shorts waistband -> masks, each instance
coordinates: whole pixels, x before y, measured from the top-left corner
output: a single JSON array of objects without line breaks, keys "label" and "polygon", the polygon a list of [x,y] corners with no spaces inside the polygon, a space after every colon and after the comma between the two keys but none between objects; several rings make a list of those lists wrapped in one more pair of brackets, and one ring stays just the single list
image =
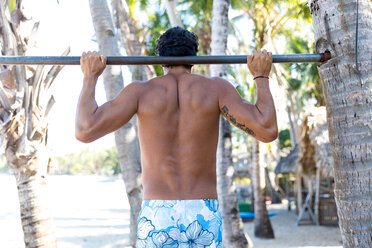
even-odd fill
[{"label": "shorts waistband", "polygon": [[216,199],[189,199],[173,200],[169,200],[153,199],[145,199],[141,201],[144,202],[191,202],[189,203],[194,202],[199,202],[210,201],[214,201],[218,202],[218,200]]},{"label": "shorts waistband", "polygon": [[155,207],[171,207],[175,205],[185,205],[190,206],[202,204],[212,205],[216,205],[217,208],[219,204],[219,203],[217,199],[192,199],[172,200],[167,200],[151,199],[147,199],[142,201],[142,207],[146,206]]}]

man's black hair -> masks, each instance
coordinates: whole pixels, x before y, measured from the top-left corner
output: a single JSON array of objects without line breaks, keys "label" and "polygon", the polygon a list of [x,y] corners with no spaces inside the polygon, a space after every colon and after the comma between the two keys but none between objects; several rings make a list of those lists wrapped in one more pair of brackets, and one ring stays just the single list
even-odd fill
[{"label": "man's black hair", "polygon": [[[157,41],[155,52],[161,56],[196,56],[198,49],[198,37],[193,33],[183,28],[179,27],[174,27],[169,29],[164,33],[160,37]],[[182,65],[190,69],[193,65]],[[162,65],[166,67],[170,67],[170,65]]]}]

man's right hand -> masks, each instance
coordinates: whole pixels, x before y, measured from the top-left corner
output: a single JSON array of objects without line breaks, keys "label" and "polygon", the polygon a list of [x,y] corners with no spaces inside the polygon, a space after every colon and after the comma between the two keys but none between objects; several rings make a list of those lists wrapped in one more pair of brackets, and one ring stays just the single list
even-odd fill
[{"label": "man's right hand", "polygon": [[81,57],[80,62],[81,68],[84,75],[84,76],[89,77],[91,76],[97,78],[101,75],[104,70],[106,66],[106,57],[101,55],[100,52],[88,52],[86,53],[84,52]]},{"label": "man's right hand", "polygon": [[253,77],[260,76],[269,76],[272,64],[272,52],[267,52],[265,49],[261,51],[259,50],[253,50],[252,55],[248,56],[247,59],[247,64],[250,71]]}]

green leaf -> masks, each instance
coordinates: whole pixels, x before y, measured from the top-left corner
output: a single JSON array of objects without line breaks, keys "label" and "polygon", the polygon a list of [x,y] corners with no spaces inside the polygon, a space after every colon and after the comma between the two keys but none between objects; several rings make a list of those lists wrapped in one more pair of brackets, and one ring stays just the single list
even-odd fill
[{"label": "green leaf", "polygon": [[302,82],[301,80],[294,78],[290,78],[288,81],[290,88],[289,90],[292,91],[296,91],[300,89]]},{"label": "green leaf", "polygon": [[136,1],[134,0],[128,0],[128,5],[130,14],[132,17],[135,12],[135,7]]},{"label": "green leaf", "polygon": [[256,85],[255,81],[254,81],[252,86],[249,88],[250,100],[251,103],[254,103],[256,98],[255,95],[255,91]]},{"label": "green leaf", "polygon": [[285,129],[280,131],[278,136],[280,147],[280,149],[287,147],[291,147],[290,133],[289,129]]},{"label": "green leaf", "polygon": [[15,10],[17,9],[17,1],[15,0],[9,0],[7,1],[8,5],[8,8],[10,13],[11,13]]}]

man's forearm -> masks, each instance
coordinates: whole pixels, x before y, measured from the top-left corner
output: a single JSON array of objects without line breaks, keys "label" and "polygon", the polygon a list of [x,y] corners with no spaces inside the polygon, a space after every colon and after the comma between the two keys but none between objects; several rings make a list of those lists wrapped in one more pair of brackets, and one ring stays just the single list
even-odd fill
[{"label": "man's forearm", "polygon": [[260,120],[262,121],[262,125],[266,126],[268,127],[273,125],[273,124],[277,125],[276,122],[276,114],[274,102],[271,94],[269,84],[269,80],[264,78],[258,78],[256,80],[257,96],[257,100],[255,105],[257,109],[259,112]]},{"label": "man's forearm", "polygon": [[97,103],[95,99],[95,89],[97,78],[95,77],[85,77],[84,78],[82,90],[78,102],[76,118],[76,131],[78,132],[86,130],[90,128],[95,121],[94,119],[94,115],[98,107]]}]

